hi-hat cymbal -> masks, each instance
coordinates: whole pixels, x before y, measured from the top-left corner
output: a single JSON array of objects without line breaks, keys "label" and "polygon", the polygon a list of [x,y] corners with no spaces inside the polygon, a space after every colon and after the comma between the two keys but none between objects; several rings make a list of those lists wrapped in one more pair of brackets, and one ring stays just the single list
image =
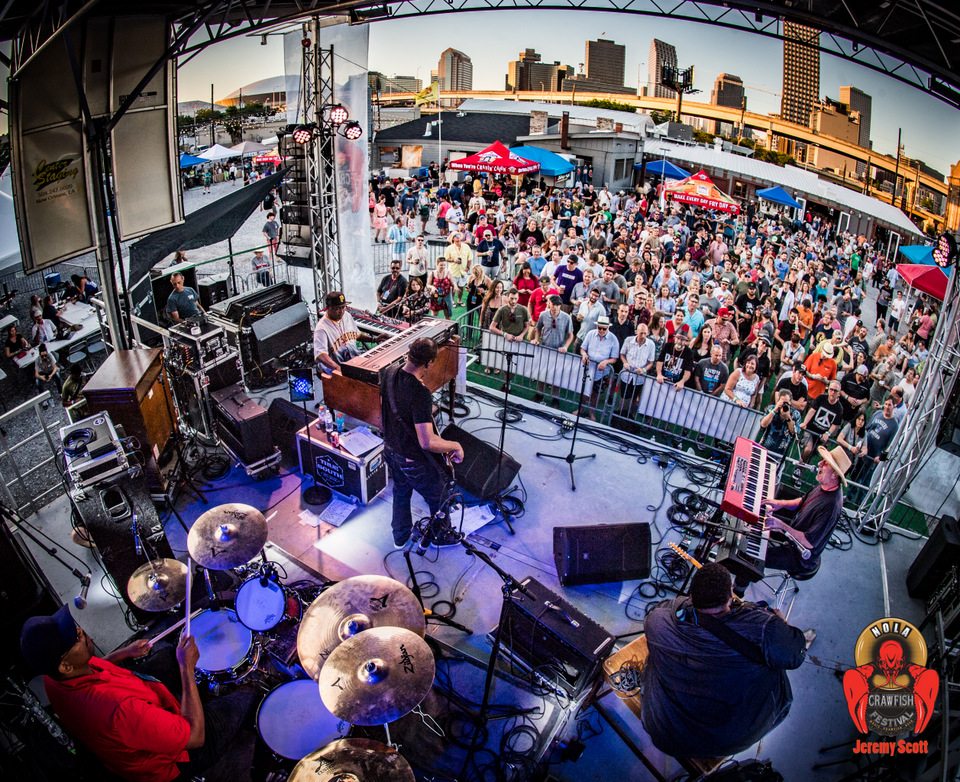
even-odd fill
[{"label": "hi-hat cymbal", "polygon": [[320,671],[319,680],[321,699],[331,713],[352,724],[366,726],[391,722],[408,713],[419,704],[430,690],[435,676],[435,661],[428,644],[411,630],[393,627],[378,627],[367,630],[352,638],[347,639],[333,650]]},{"label": "hi-hat cymbal", "polygon": [[149,562],[135,570],[128,580],[127,593],[134,605],[143,610],[151,612],[163,612],[171,609],[183,601],[186,595],[186,579],[187,569],[186,565],[174,559],[164,558]]},{"label": "hi-hat cymbal", "polygon": [[197,518],[188,534],[188,547],[191,558],[203,567],[212,570],[225,570],[245,564],[262,550],[267,540],[267,523],[262,513],[254,507],[238,503],[228,503],[210,509]]},{"label": "hi-hat cymbal", "polygon": [[402,627],[423,636],[425,632],[425,619],[423,609],[412,591],[399,582],[380,575],[364,575],[349,578],[334,585],[318,596],[303,615],[297,637],[297,649],[300,662],[307,674],[316,679],[323,664],[333,650],[344,641],[372,627]]},{"label": "hi-hat cymbal", "polygon": [[414,782],[415,776],[407,761],[394,749],[378,741],[360,738],[338,739],[298,761],[287,782]]}]

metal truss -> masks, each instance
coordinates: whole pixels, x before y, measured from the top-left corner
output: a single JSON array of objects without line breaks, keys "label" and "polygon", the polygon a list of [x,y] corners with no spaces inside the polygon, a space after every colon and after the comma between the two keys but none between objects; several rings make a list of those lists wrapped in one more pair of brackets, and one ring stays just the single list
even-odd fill
[{"label": "metal truss", "polygon": [[960,276],[956,270],[950,276],[940,320],[936,329],[925,368],[920,377],[914,398],[915,406],[909,407],[888,450],[889,460],[881,463],[872,487],[860,505],[857,523],[860,531],[876,535],[884,526],[936,443],[943,412],[955,383],[960,365]]}]

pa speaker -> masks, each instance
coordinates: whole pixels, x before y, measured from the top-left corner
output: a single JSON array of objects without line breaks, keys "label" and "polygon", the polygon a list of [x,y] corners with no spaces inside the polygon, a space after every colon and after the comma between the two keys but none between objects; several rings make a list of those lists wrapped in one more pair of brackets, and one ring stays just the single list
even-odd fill
[{"label": "pa speaker", "polygon": [[298,464],[298,457],[296,443],[296,433],[305,427],[316,417],[316,413],[311,409],[304,410],[302,406],[285,399],[277,398],[271,402],[268,411],[272,443],[281,450],[283,464],[289,466]]},{"label": "pa speaker", "polygon": [[960,562],[960,526],[955,518],[948,516],[943,516],[918,554],[908,570],[906,582],[909,596],[913,598],[926,600],[940,587],[950,568],[954,563]]},{"label": "pa speaker", "polygon": [[560,583],[565,586],[649,578],[651,567],[651,537],[649,523],[622,523],[587,526],[567,527],[555,527],[553,531],[554,543],[554,558]]},{"label": "pa speaker", "polygon": [[464,461],[455,467],[456,483],[471,494],[484,500],[493,499],[509,487],[522,466],[507,453],[500,457],[497,449],[451,423],[442,432],[442,437],[460,444],[464,451]]}]

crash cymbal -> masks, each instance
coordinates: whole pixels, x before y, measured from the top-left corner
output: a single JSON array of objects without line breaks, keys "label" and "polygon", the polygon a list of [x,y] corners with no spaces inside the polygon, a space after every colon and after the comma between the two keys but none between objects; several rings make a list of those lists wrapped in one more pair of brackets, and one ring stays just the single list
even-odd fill
[{"label": "crash cymbal", "polygon": [[132,603],[142,610],[153,612],[163,612],[171,609],[183,601],[186,595],[186,565],[174,559],[165,558],[149,562],[135,570],[128,580],[127,593]]},{"label": "crash cymbal", "polygon": [[434,657],[427,643],[412,631],[394,627],[375,627],[344,641],[332,651],[320,671],[319,680],[321,699],[332,714],[354,725],[376,725],[394,721],[409,712],[421,702],[431,688],[435,673]]},{"label": "crash cymbal", "polygon": [[378,741],[360,738],[338,739],[298,761],[287,782],[414,782],[415,776],[407,761],[394,749]]},{"label": "crash cymbal", "polygon": [[197,518],[188,534],[188,547],[191,558],[203,567],[212,570],[225,570],[245,564],[261,551],[267,540],[267,523],[262,513],[252,506],[236,503],[228,503],[210,509]]},{"label": "crash cymbal", "polygon": [[297,638],[297,649],[300,662],[304,669],[315,680],[324,662],[340,643],[372,627],[402,627],[423,636],[425,632],[425,621],[423,609],[413,593],[401,583],[387,577],[375,575],[364,575],[346,579],[325,590],[308,608],[301,621]]}]

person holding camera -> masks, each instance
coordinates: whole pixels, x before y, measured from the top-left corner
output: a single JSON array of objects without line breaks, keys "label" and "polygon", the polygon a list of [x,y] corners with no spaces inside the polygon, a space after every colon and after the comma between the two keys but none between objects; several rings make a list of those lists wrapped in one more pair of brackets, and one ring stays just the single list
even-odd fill
[{"label": "person holding camera", "polygon": [[775,402],[768,409],[766,413],[760,420],[760,426],[763,433],[760,443],[769,450],[781,455],[786,454],[792,442],[797,438],[801,422],[801,413],[791,405],[792,395],[788,389],[779,389],[776,394]]}]

